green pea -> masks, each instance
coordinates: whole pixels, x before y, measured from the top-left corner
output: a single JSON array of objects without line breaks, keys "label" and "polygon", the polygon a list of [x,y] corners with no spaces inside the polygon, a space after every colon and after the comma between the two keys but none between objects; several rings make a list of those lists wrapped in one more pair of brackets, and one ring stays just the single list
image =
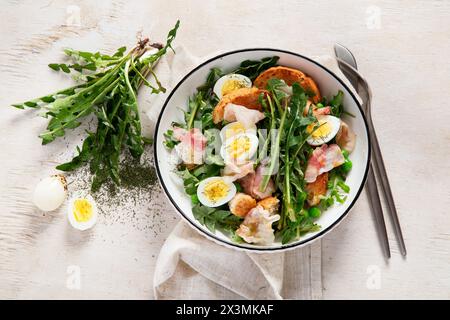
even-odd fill
[{"label": "green pea", "polygon": [[315,106],[317,106],[317,108],[322,108],[325,106],[321,103],[319,103]]},{"label": "green pea", "polygon": [[350,172],[350,171],[352,168],[352,162],[349,160],[347,160],[347,162],[346,160],[342,166],[342,170],[346,173]]},{"label": "green pea", "polygon": [[196,194],[192,194],[194,195],[191,195],[191,200],[193,204],[198,204],[200,203],[197,195]]},{"label": "green pea", "polygon": [[308,215],[313,218],[317,218],[320,217],[321,213],[321,210],[319,208],[315,207],[311,207],[308,212]]}]

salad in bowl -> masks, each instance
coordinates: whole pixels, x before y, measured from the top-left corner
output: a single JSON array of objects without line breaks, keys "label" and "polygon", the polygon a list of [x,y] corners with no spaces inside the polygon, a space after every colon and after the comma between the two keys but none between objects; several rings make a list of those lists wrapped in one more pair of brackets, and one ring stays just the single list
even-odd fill
[{"label": "salad in bowl", "polygon": [[[346,94],[352,95],[338,88],[335,92],[322,92],[320,83],[306,70],[288,63],[284,64],[279,55],[275,54],[255,59],[245,59],[225,69],[218,60],[216,65],[210,62],[203,82],[193,88],[193,92],[185,96],[186,102],[171,111],[176,118],[161,132],[161,120],[174,92],[168,99],[160,117],[157,128],[156,151],[158,173],[164,188],[177,209],[185,216],[177,204],[177,196],[169,191],[165,182],[170,179],[177,190],[182,189],[184,206],[190,206],[189,221],[205,233],[222,242],[245,248],[281,248],[300,243],[303,238],[322,232],[320,220],[332,209],[342,212],[331,219],[333,223],[340,219],[349,208],[347,201],[353,202],[359,193],[367,170],[368,152],[367,131],[362,131],[364,137],[360,140],[361,122],[355,131],[353,125],[358,117],[365,124],[359,105],[352,96],[353,110],[346,109]],[[347,183],[347,177],[353,174],[353,153],[356,149],[363,153],[356,160],[363,160],[363,168],[358,168],[359,173],[356,193],[351,191],[354,183]],[[161,175],[161,161],[170,171]],[[161,151],[165,153],[164,159],[159,158]]]}]

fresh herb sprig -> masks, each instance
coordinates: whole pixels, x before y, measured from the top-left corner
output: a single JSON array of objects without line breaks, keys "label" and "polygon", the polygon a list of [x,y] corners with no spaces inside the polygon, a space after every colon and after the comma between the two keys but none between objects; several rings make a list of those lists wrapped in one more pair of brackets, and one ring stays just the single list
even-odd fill
[{"label": "fresh herb sprig", "polygon": [[[95,132],[88,132],[81,148],[77,147],[78,153],[71,161],[57,166],[58,170],[71,171],[88,162],[90,166],[90,171],[94,176],[92,184],[93,191],[97,190],[110,177],[116,184],[120,184],[119,165],[119,157],[125,149],[129,151],[133,157],[138,158],[142,155],[147,140],[141,135],[141,126],[137,101],[138,89],[143,85],[148,86],[155,95],[166,90],[159,81],[153,69],[154,64],[170,49],[179,27],[179,20],[173,29],[169,31],[165,45],[150,43],[148,38],[139,41],[137,45],[125,54],[127,48],[121,47],[111,56],[97,52],[95,53],[66,49],[64,53],[73,60],[74,64],[50,64],[49,67],[56,71],[60,70],[66,73],[74,71],[79,73],[78,77],[82,82],[81,84],[41,97],[18,104],[12,106],[22,109],[26,107],[39,108],[44,111],[42,115],[50,119],[46,130],[39,135],[43,144],[47,144],[65,135],[66,131],[80,126],[83,118],[93,113],[98,118],[98,124]],[[148,75],[152,77],[154,84],[147,80]]]}]

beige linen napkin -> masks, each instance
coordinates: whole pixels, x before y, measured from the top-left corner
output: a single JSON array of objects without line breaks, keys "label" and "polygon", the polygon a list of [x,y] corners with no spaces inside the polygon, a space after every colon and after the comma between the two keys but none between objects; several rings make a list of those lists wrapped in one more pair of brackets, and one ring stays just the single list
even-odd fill
[{"label": "beige linen napkin", "polygon": [[[316,241],[311,245],[289,251],[285,253],[250,253],[234,250],[218,244],[208,239],[194,230],[183,221],[180,221],[169,236],[163,246],[158,257],[153,282],[155,298],[160,299],[293,299],[320,299],[322,295],[321,262],[321,240]],[[148,98],[150,103],[146,103],[141,105],[153,106],[148,110],[143,110],[150,120],[148,128],[152,133],[161,108],[169,92],[187,72],[207,58],[197,58],[188,53],[184,48],[176,48],[176,55],[168,55],[160,61],[157,67],[157,75],[169,91],[165,94]],[[315,59],[326,66],[344,79],[337,66],[335,59],[329,56],[325,56]]]}]

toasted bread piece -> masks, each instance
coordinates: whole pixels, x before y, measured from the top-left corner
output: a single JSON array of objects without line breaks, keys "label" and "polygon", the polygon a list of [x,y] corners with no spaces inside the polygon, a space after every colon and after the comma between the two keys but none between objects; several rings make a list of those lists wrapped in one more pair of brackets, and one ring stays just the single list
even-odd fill
[{"label": "toasted bread piece", "polygon": [[306,190],[308,194],[307,199],[309,205],[312,206],[318,205],[320,201],[320,196],[325,195],[327,191],[328,176],[327,172],[318,176],[316,180],[314,182],[306,184]]},{"label": "toasted bread piece", "polygon": [[235,215],[239,217],[245,217],[249,211],[255,207],[256,207],[256,200],[249,195],[248,195],[244,193],[237,193],[229,203],[230,212]]},{"label": "toasted bread piece", "polygon": [[265,198],[262,200],[261,200],[256,204],[262,206],[265,210],[269,211],[269,213],[273,214],[277,212],[278,211],[278,207],[280,200],[275,197],[270,196],[270,197]]},{"label": "toasted bread piece", "polygon": [[320,91],[318,86],[315,82],[311,77],[306,77],[303,82],[300,83],[300,84],[308,94],[310,93],[314,94],[311,98],[314,103],[319,103],[322,99]]},{"label": "toasted bread piece", "polygon": [[318,103],[321,99],[320,91],[317,85],[312,78],[309,77],[299,70],[291,68],[280,66],[276,66],[268,69],[263,72],[255,79],[254,84],[257,87],[261,89],[266,89],[267,83],[271,78],[275,78],[279,79],[284,80],[287,85],[292,86],[292,84],[296,82],[300,84],[304,90],[309,93],[313,93],[315,95],[311,98],[314,103]]},{"label": "toasted bread piece", "polygon": [[227,104],[231,103],[244,106],[250,109],[255,109],[261,111],[262,107],[259,101],[259,97],[261,93],[266,93],[267,91],[253,87],[251,88],[241,88],[234,91],[222,97],[222,98],[216,106],[213,111],[213,120],[215,124],[219,123],[223,120],[225,108]]}]

